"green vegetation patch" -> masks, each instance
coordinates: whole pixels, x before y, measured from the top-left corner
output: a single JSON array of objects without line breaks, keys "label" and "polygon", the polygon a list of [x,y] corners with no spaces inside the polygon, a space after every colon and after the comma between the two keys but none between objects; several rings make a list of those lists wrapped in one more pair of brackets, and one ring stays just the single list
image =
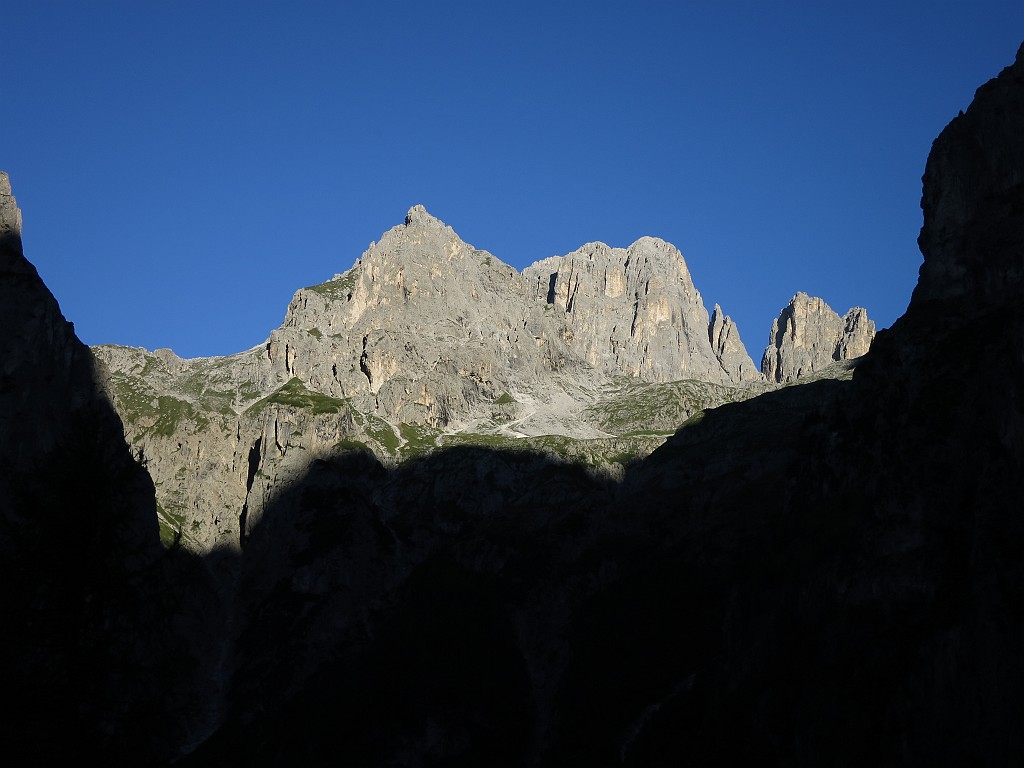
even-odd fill
[{"label": "green vegetation patch", "polygon": [[331,397],[314,392],[306,388],[298,378],[293,378],[275,392],[259,401],[248,409],[247,413],[257,413],[270,405],[282,405],[301,409],[310,410],[313,414],[342,413],[347,409],[348,405],[346,400]]},{"label": "green vegetation patch", "polygon": [[209,419],[195,409],[191,403],[169,396],[160,396],[158,400],[157,417],[155,422],[149,431],[156,435],[168,437],[175,433],[183,421],[188,421],[194,424],[198,431],[206,428],[209,424]]},{"label": "green vegetation patch", "polygon": [[513,404],[519,402],[507,392],[505,392],[493,402],[497,405],[508,405]]},{"label": "green vegetation patch", "polygon": [[146,417],[152,417],[156,415],[157,410],[153,403],[156,398],[156,393],[153,388],[140,378],[120,373],[114,373],[111,378],[111,389],[117,410],[123,421],[127,423],[135,423]]},{"label": "green vegetation patch", "polygon": [[614,434],[635,436],[669,434],[695,414],[708,408],[747,399],[757,393],[753,390],[687,380],[654,384],[640,384],[628,383],[617,392],[589,407],[584,413],[585,419]]},{"label": "green vegetation patch", "polygon": [[205,390],[200,398],[200,404],[204,410],[220,413],[226,415],[235,415],[232,406],[236,396],[234,391],[223,391],[212,389]]},{"label": "green vegetation patch", "polygon": [[331,280],[305,289],[322,296],[329,301],[347,301],[355,288],[356,278],[355,270],[351,269],[336,280]]},{"label": "green vegetation patch", "polygon": [[702,410],[695,413],[680,426],[683,427],[692,427],[698,425],[705,419],[706,411]]},{"label": "green vegetation patch", "polygon": [[322,332],[318,328],[314,327],[306,330],[307,334],[315,338],[320,339],[322,338]]},{"label": "green vegetation patch", "polygon": [[334,450],[339,453],[373,453],[369,446],[364,442],[349,438],[343,438],[334,444]]},{"label": "green vegetation patch", "polygon": [[240,389],[238,392],[238,397],[244,401],[255,400],[262,394],[260,390],[246,389]]},{"label": "green vegetation patch", "polygon": [[[161,506],[158,501],[156,506],[159,531],[159,537],[162,545],[166,548],[172,547],[182,538],[191,538],[184,534],[184,530],[185,520],[183,516],[168,511]],[[193,524],[193,530],[196,530],[195,521]]]},{"label": "green vegetation patch", "polygon": [[535,450],[550,455],[562,458],[569,458],[578,453],[577,448],[584,442],[577,439],[562,435],[546,435],[542,436],[524,438],[516,441],[521,449]]},{"label": "green vegetation patch", "polygon": [[557,435],[550,435],[523,439],[524,446],[562,460],[592,469],[601,469],[612,464],[627,466],[647,456],[666,440],[666,435],[644,435],[632,437],[581,439]]},{"label": "green vegetation patch", "polygon": [[528,447],[525,442],[519,439],[504,434],[456,433],[457,434],[446,435],[441,438],[441,443],[444,447],[461,446],[475,446],[509,450],[526,450]]},{"label": "green vegetation patch", "polygon": [[374,415],[370,414],[366,416],[366,424],[364,428],[367,434],[382,446],[386,450],[391,453],[395,453],[401,445],[401,439],[395,432],[392,426],[382,419]]},{"label": "green vegetation patch", "polygon": [[146,355],[144,364],[142,369],[139,373],[139,377],[146,378],[155,374],[164,369],[162,361],[151,355]]},{"label": "green vegetation patch", "polygon": [[437,447],[440,431],[427,425],[402,423],[398,427],[405,444],[402,448],[403,454],[407,457],[431,451]]}]

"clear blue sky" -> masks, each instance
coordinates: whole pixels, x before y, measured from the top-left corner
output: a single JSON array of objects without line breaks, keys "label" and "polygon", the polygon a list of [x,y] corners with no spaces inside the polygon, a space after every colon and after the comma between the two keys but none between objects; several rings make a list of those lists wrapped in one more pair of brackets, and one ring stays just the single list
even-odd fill
[{"label": "clear blue sky", "polygon": [[634,2],[195,2],[177,1],[7,3],[2,18],[4,61],[0,157],[25,215],[24,248],[85,342],[174,348],[182,356],[228,354],[256,345],[280,324],[292,292],[343,271],[412,205],[420,202],[468,241],[516,267],[599,240],[624,247],[642,235],[660,236],[680,247],[709,309],[717,301],[736,320],[750,354],[759,362],[771,321],[797,290],[820,296],[840,312],[863,305],[882,328],[904,312],[919,269],[920,179],[932,140],[981,85],[1010,63],[1024,36],[1024,2]]}]

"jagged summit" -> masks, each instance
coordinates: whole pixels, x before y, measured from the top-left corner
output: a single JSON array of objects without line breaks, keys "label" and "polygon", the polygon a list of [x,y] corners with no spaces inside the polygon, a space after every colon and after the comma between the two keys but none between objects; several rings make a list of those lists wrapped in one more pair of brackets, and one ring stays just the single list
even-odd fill
[{"label": "jagged summit", "polygon": [[724,371],[732,380],[751,381],[759,379],[759,374],[744,346],[737,327],[730,316],[724,314],[717,302],[714,306],[709,325],[709,338],[712,348]]},{"label": "jagged summit", "polygon": [[[407,272],[411,269],[432,272],[440,264],[449,263],[449,267],[441,269],[452,269],[450,262],[459,262],[461,271],[474,268],[473,260],[466,257],[479,253],[486,253],[463,241],[452,228],[430,213],[421,205],[414,205],[408,211],[403,222],[385,231],[377,241],[373,242],[354,264],[354,268],[373,264],[378,272],[385,273]],[[487,254],[491,261],[496,261],[493,256]],[[345,275],[337,275],[334,279],[340,279]],[[453,275],[452,279],[458,279],[458,275]],[[513,269],[507,265],[503,265],[507,269]]]},{"label": "jagged summit", "polygon": [[420,204],[416,204],[409,208],[405,218],[405,226],[436,226],[442,228],[446,227],[447,225],[429,213],[424,206]]},{"label": "jagged summit", "polygon": [[609,375],[624,374],[654,381],[670,381],[689,378],[720,383],[737,383],[745,379],[737,370],[735,378],[721,365],[710,345],[708,314],[679,249],[656,237],[642,237],[627,248],[614,248],[600,242],[588,243],[567,256],[545,258],[522,271],[534,300],[544,300],[562,313],[571,335],[571,342],[587,363]]},{"label": "jagged summit", "polygon": [[799,291],[773,322],[768,345],[763,354],[761,370],[767,380],[776,383],[786,383],[819,371],[833,362],[853,359],[866,354],[875,335],[875,325],[862,307],[853,307],[842,318],[820,298]]},{"label": "jagged summit", "polygon": [[8,173],[0,171],[0,243],[4,248],[19,253],[21,252],[22,215],[12,191]]}]

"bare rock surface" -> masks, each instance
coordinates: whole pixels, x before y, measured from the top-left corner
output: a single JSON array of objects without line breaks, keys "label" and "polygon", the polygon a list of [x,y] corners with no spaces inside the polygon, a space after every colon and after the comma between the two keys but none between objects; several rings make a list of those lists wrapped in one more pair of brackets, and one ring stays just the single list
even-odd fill
[{"label": "bare rock surface", "polygon": [[709,327],[709,337],[713,352],[730,381],[737,382],[758,381],[761,377],[740,338],[738,328],[729,316],[724,314],[720,306],[715,303]]},{"label": "bare rock surface", "polygon": [[282,381],[296,376],[314,390],[333,397],[351,398],[358,408],[396,422],[417,423],[445,430],[486,414],[491,403],[505,394],[526,391],[540,400],[562,389],[551,381],[558,373],[588,379],[590,372],[567,347],[558,326],[539,303],[527,301],[522,275],[490,254],[463,242],[453,231],[418,205],[409,210],[405,223],[388,231],[360,257],[352,268],[335,280],[297,292],[288,309],[284,325],[270,336],[268,351],[275,372]]},{"label": "bare rock surface", "polygon": [[[657,238],[643,237],[625,249],[609,247],[603,243],[589,243],[569,255],[544,259],[523,270],[534,299],[546,301],[564,321],[566,341],[589,365],[608,374],[623,374],[657,382],[693,379],[718,383],[738,383],[753,378],[753,368],[736,332],[730,334],[728,345],[716,353],[709,335],[710,322],[700,294],[694,286],[687,265],[677,248]],[[728,354],[729,362],[724,366],[720,361],[719,354]]]},{"label": "bare rock surface", "polygon": [[819,371],[835,361],[854,359],[867,353],[875,334],[875,327],[863,308],[852,308],[842,318],[820,298],[799,291],[773,322],[768,346],[762,357],[762,373],[769,382],[786,383]]},{"label": "bare rock surface", "polygon": [[5,251],[21,253],[21,241],[22,219],[21,212],[12,193],[9,176],[6,172],[0,171],[0,241]]}]

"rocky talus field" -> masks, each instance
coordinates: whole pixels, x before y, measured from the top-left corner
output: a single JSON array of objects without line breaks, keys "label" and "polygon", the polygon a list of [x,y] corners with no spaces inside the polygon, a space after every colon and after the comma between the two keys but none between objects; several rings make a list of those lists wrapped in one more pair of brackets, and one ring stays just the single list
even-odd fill
[{"label": "rocky talus field", "polygon": [[841,316],[817,299],[798,292],[774,323],[758,370],[721,307],[708,312],[676,247],[647,237],[622,250],[594,242],[519,272],[463,240],[419,206],[334,279],[298,291],[271,338],[235,355],[186,361],[165,350],[83,346],[22,250],[21,217],[6,174],[0,174],[0,654],[0,758],[7,765],[246,766],[1015,766],[1024,759],[1024,46],[936,138],[923,171],[920,278],[903,318],[878,334],[860,307]]}]

